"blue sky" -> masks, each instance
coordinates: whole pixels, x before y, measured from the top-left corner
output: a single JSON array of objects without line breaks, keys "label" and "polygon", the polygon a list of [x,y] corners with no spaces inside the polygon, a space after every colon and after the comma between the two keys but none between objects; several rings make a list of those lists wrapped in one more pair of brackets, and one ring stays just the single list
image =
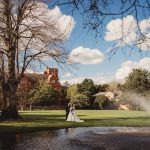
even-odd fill
[{"label": "blue sky", "polygon": [[[70,78],[69,76],[69,71],[62,74],[62,72],[61,71],[60,78],[64,83],[65,80],[68,81],[72,82],[72,79],[74,79],[73,82],[81,82],[82,79],[87,78],[94,78],[95,76],[96,80],[95,81],[99,80],[100,83],[109,82],[112,80],[117,80],[116,77],[116,73],[120,68],[121,70],[121,65],[129,61],[133,62],[132,63],[130,68],[128,70],[128,66],[124,67],[124,71],[127,72],[133,68],[137,67],[142,67],[142,64],[140,64],[140,61],[150,57],[150,54],[148,50],[141,53],[139,53],[137,48],[135,47],[132,51],[131,56],[130,53],[130,49],[126,47],[125,49],[119,48],[121,49],[118,49],[117,53],[110,58],[108,54],[105,54],[108,48],[115,42],[113,41],[107,41],[98,37],[96,39],[94,32],[87,32],[87,30],[83,29],[83,24],[82,17],[78,15],[79,16],[75,15],[74,18],[76,22],[76,24],[74,30],[73,30],[69,40],[67,41],[66,46],[69,50],[72,50],[80,46],[81,46],[92,49],[97,49],[104,53],[105,55],[105,59],[102,63],[94,64],[79,64],[77,65],[78,69],[74,69],[71,73],[70,71]],[[108,24],[111,20],[112,22],[112,18],[108,18],[106,24]],[[65,78],[65,73],[66,75],[68,72],[68,77],[66,76]],[[146,18],[141,18],[141,20],[145,19]],[[137,64],[132,66],[132,64],[136,64],[135,63]],[[150,65],[148,60],[147,64],[148,63]],[[98,76],[100,77],[98,79],[97,75]],[[145,68],[148,69],[149,71],[149,68]]]},{"label": "blue sky", "polygon": [[[111,57],[111,60],[107,52],[108,48],[112,47],[113,44],[117,42],[119,43],[119,40],[114,38],[116,37],[112,33],[117,32],[119,37],[119,31],[115,31],[118,29],[113,28],[113,24],[115,21],[115,25],[119,27],[119,21],[121,20],[114,20],[114,22],[111,22],[113,18],[109,17],[106,21],[106,29],[105,27],[103,38],[103,39],[96,37],[95,39],[95,35],[93,31],[88,32],[87,30],[83,29],[83,23],[82,16],[78,14],[74,14],[76,15],[72,16],[75,22],[76,22],[74,27],[69,38],[64,44],[65,48],[66,48],[68,49],[70,54],[74,51],[78,51],[77,50],[80,46],[80,51],[84,52],[86,47],[91,53],[95,50],[100,52],[104,55],[104,59],[99,62],[97,61],[91,64],[85,63],[86,64],[81,63],[77,63],[73,68],[68,65],[67,65],[69,69],[63,69],[59,68],[59,77],[61,82],[64,83],[66,80],[70,83],[75,83],[82,82],[83,79],[87,78],[91,78],[97,83],[102,83],[114,81],[119,81],[118,76],[123,78],[134,68],[140,68],[142,67],[148,70],[150,70],[150,55],[149,51],[150,49],[143,50],[140,54],[135,46],[133,49],[131,55],[130,54],[130,49],[125,45],[131,45],[131,43],[135,41],[134,35],[128,35],[130,36],[125,39],[125,44],[123,43],[125,46],[121,46],[118,50],[116,54]],[[149,32],[150,24],[150,20],[148,17],[144,18],[140,17],[141,25],[144,33],[145,30]],[[127,26],[133,21],[134,23],[134,17],[127,15],[126,15],[124,20],[127,25]],[[49,62],[48,60],[47,65],[50,67],[58,67],[57,64],[51,61]],[[62,14],[66,14],[66,9],[62,8],[61,9]],[[136,27],[129,31],[129,32],[134,33],[136,29]],[[110,28],[107,27],[107,26],[110,22]],[[106,32],[108,32],[108,36],[106,38]],[[117,4],[116,6],[111,8],[116,9]],[[125,35],[127,31],[127,29],[125,29]],[[142,20],[147,19],[145,22]],[[90,61],[90,55],[89,57],[89,63]],[[148,21],[148,25],[146,24]],[[133,28],[134,24],[132,24]],[[145,28],[145,24],[147,25]],[[85,51],[85,55],[86,57],[86,53]],[[94,58],[92,58],[93,60],[94,62]],[[41,71],[43,71],[43,67]],[[101,59],[103,58],[98,57]],[[117,38],[117,33],[116,36]],[[94,54],[93,57],[95,56]]]}]

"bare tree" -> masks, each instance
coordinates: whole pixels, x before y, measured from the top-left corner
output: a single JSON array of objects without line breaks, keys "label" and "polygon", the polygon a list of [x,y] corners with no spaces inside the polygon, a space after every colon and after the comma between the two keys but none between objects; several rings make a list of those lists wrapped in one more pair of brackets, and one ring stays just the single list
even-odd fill
[{"label": "bare tree", "polygon": [[44,57],[52,58],[59,63],[65,63],[67,59],[67,52],[61,47],[61,43],[67,38],[69,25],[67,29],[62,29],[62,28],[53,14],[48,11],[49,10],[48,6],[44,3],[34,0],[0,0],[0,59],[0,82],[2,83],[3,105],[1,116],[2,119],[17,119],[21,117],[18,115],[17,106],[17,99],[16,92],[20,81],[23,77],[24,73],[27,68],[33,61],[37,61],[41,62]]},{"label": "bare tree", "polygon": [[[117,39],[118,43],[114,45],[110,50],[109,48],[108,54],[112,55],[116,53],[117,50],[126,46],[131,50],[135,48],[136,48],[140,51],[138,52],[145,51],[146,51],[150,49],[150,36],[149,32],[150,22],[149,15],[150,17],[150,0],[57,0],[56,4],[62,6],[67,6],[68,12],[74,14],[79,13],[83,18],[83,27],[90,31],[95,31],[96,35],[97,36],[102,38],[105,36],[107,24],[110,20],[120,19],[121,23],[121,30],[122,30],[120,34],[121,36],[115,39]],[[133,18],[131,22],[130,20],[130,25],[128,25],[128,31],[126,26],[125,19],[128,15],[133,16]],[[135,26],[133,30],[131,30],[133,25],[133,21]],[[115,28],[116,23],[112,26]],[[133,36],[132,31],[135,32]],[[141,20],[141,19],[146,19],[142,21]]]}]

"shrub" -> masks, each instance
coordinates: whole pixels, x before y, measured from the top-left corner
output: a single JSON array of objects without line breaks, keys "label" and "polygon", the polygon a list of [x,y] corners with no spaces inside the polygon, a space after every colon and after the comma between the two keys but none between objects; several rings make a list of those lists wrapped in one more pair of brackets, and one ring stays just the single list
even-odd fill
[{"label": "shrub", "polygon": [[103,95],[98,95],[100,96],[96,96],[94,104],[94,108],[97,109],[108,109],[111,103],[109,99],[105,96]]}]

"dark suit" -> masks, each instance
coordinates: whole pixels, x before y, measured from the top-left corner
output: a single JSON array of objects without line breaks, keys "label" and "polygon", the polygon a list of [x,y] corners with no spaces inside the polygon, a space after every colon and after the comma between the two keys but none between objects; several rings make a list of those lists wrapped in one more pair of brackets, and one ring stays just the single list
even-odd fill
[{"label": "dark suit", "polygon": [[69,108],[70,109],[68,105],[70,103],[67,101],[65,101],[65,105],[66,117],[66,121],[69,114],[69,110],[70,112]]}]

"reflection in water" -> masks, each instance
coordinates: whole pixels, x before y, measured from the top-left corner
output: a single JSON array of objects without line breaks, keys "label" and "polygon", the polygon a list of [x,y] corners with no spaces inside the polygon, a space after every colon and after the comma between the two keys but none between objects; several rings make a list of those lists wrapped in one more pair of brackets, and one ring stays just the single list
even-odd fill
[{"label": "reflection in water", "polygon": [[18,135],[6,135],[0,136],[0,150],[9,150],[13,149],[13,147],[17,144],[21,142],[21,138],[20,135],[16,134]]},{"label": "reflection in water", "polygon": [[22,142],[21,141],[21,137],[18,133],[16,136],[16,143]]},{"label": "reflection in water", "polygon": [[33,133],[12,135],[0,136],[0,150],[127,150],[149,150],[146,148],[150,147],[150,128],[142,128],[122,127],[99,127],[95,128],[72,128],[56,130],[52,130],[40,132]]}]

